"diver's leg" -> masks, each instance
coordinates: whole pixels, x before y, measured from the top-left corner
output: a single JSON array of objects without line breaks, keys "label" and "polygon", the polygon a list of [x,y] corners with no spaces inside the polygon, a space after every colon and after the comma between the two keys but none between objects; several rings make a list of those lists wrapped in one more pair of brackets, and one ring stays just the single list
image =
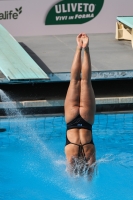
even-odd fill
[{"label": "diver's leg", "polygon": [[84,51],[84,55],[83,60],[81,72],[82,73],[81,84],[80,101],[80,113],[83,118],[91,124],[93,124],[94,120],[95,108],[95,98],[94,93],[91,82],[91,63],[89,49],[88,45],[89,41],[89,39],[87,35],[85,33],[82,37]]},{"label": "diver's leg", "polygon": [[[89,41],[88,35],[84,34],[82,39],[83,43],[84,53],[82,67],[81,71],[82,75],[81,83],[80,102],[80,114],[84,120],[85,120],[91,124],[93,124],[94,120],[95,108],[95,98],[94,93],[91,82],[91,63],[89,49],[88,45]],[[90,144],[83,146],[85,154],[85,155],[89,165],[92,165],[95,161],[95,146],[91,144]],[[92,138],[92,134],[91,131],[81,129],[80,131],[80,135],[81,143],[83,144],[87,142],[90,142]]]},{"label": "diver's leg", "polygon": [[80,98],[80,82],[81,64],[81,52],[82,46],[80,38],[81,38],[81,34],[77,36],[77,42],[78,46],[77,46],[74,58],[71,69],[71,78],[67,93],[65,101],[65,106],[64,104],[65,111],[65,115],[66,123],[70,122],[72,120],[79,114]]}]

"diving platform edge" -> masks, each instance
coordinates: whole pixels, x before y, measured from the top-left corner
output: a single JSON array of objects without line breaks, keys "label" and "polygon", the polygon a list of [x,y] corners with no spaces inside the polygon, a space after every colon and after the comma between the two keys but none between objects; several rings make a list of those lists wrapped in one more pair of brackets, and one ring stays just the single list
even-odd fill
[{"label": "diving platform edge", "polygon": [[0,49],[0,69],[5,76],[9,81],[13,81],[17,80],[17,81],[21,80],[25,81],[32,80],[48,80],[49,78],[48,76],[37,64],[28,54],[21,46],[6,29],[1,25],[0,26],[0,44],[1,42]]}]

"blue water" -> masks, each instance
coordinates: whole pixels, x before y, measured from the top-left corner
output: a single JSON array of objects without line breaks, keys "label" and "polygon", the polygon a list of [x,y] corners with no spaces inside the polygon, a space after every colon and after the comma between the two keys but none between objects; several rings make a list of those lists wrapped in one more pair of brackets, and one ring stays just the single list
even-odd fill
[{"label": "blue water", "polygon": [[97,166],[91,181],[86,176],[80,177],[71,177],[66,170],[66,164],[64,151],[65,137],[65,128],[66,128],[63,116],[51,117],[26,117],[21,116],[17,118],[0,118],[0,128],[5,128],[6,132],[0,132],[0,200],[67,200],[133,200],[133,116],[132,112],[127,114],[101,114],[95,116],[95,123],[93,127],[93,135],[96,148]]}]

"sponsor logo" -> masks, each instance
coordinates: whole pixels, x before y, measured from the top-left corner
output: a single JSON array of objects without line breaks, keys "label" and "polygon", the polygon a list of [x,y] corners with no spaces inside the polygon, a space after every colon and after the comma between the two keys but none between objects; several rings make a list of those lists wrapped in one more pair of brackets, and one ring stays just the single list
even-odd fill
[{"label": "sponsor logo", "polygon": [[81,124],[76,124],[81,127],[83,125]]},{"label": "sponsor logo", "polygon": [[56,4],[51,8],[46,17],[45,21],[45,25],[50,25],[69,24],[82,24],[87,22],[93,19],[98,15],[101,10],[103,6],[104,0],[71,0],[73,1],[68,0],[64,0]]},{"label": "sponsor logo", "polygon": [[22,12],[22,7],[18,8],[15,8],[15,11],[12,10],[8,11],[3,12],[5,13],[0,13],[0,20],[7,20],[14,19],[14,20],[18,19],[18,17]]}]

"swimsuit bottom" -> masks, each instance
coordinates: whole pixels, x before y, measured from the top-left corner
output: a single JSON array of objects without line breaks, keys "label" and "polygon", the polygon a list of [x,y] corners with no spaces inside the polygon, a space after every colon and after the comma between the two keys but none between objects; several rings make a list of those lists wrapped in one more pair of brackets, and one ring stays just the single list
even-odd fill
[{"label": "swimsuit bottom", "polygon": [[79,128],[77,129],[83,128],[89,130],[93,131],[92,130],[92,125],[85,121],[80,115],[80,113],[76,118],[71,121],[72,122],[67,123],[67,130],[69,130],[75,128]]}]

